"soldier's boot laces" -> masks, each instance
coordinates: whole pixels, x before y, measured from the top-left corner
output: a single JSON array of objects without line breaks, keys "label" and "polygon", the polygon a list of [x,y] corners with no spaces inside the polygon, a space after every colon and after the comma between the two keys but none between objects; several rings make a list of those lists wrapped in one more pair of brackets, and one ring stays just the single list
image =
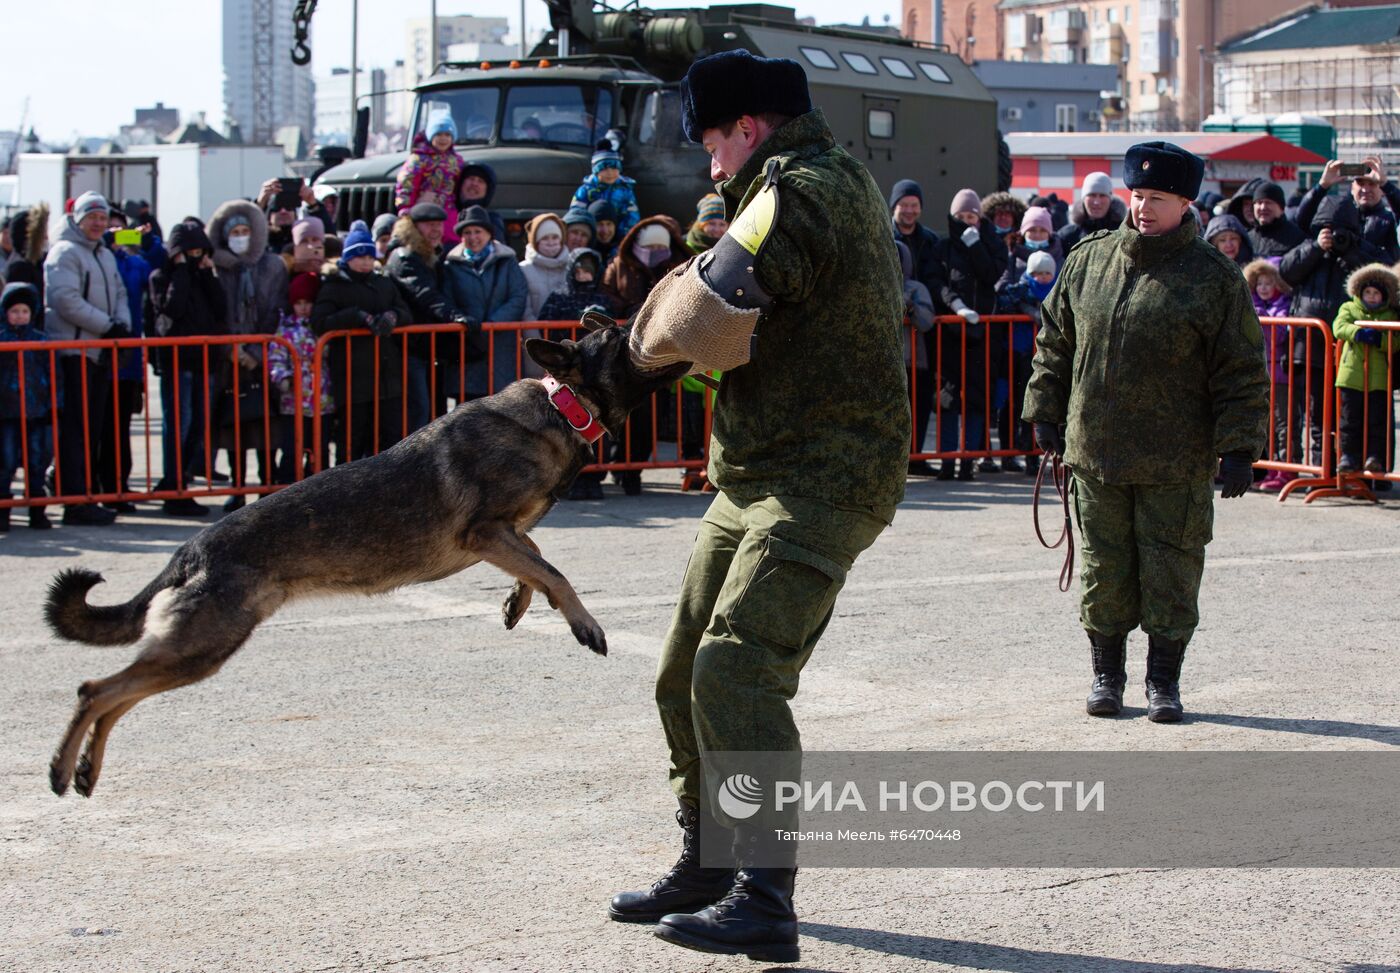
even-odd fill
[{"label": "soldier's boot laces", "polygon": [[682,852],[675,865],[645,891],[621,892],[612,898],[608,912],[613,921],[637,923],[652,923],[671,913],[692,912],[717,902],[731,889],[735,875],[735,868],[704,868],[700,866],[700,813],[698,809],[683,803],[675,816],[684,834]]},{"label": "soldier's boot laces", "polygon": [[1126,636],[1105,636],[1091,631],[1088,635],[1090,643],[1094,678],[1086,703],[1086,711],[1090,716],[1109,717],[1121,714],[1123,694],[1126,683],[1125,654]]},{"label": "soldier's boot laces", "polygon": [[1158,636],[1149,636],[1149,649],[1147,663],[1146,691],[1149,720],[1160,723],[1177,723],[1183,719],[1183,710],[1179,693],[1179,679],[1186,645],[1184,641],[1166,639]]},{"label": "soldier's boot laces", "polygon": [[718,902],[692,915],[678,914],[665,916],[654,930],[655,935],[668,942],[702,952],[734,955],[742,954],[753,960],[778,963],[796,962],[800,958],[797,918],[792,904],[796,867],[775,867],[763,868],[743,866],[737,871],[732,889]]}]

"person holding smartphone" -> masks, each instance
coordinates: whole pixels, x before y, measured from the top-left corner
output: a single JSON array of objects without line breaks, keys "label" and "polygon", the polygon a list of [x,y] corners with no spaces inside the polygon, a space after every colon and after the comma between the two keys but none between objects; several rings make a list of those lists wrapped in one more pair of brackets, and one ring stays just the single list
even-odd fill
[{"label": "person holding smartphone", "polygon": [[1361,238],[1379,251],[1381,261],[1390,264],[1400,261],[1400,244],[1397,240],[1397,216],[1400,212],[1400,189],[1389,177],[1379,157],[1372,154],[1359,163],[1345,163],[1335,159],[1328,162],[1317,185],[1305,195],[1299,206],[1297,221],[1300,226],[1308,227],[1325,199],[1339,183],[1350,181],[1350,194],[1361,221]]}]

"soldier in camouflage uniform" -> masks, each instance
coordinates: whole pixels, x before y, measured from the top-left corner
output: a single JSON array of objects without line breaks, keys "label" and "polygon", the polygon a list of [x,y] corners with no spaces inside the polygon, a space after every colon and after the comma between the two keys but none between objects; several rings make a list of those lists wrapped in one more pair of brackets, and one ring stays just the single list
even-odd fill
[{"label": "soldier in camouflage uniform", "polygon": [[[681,861],[649,890],[615,896],[609,914],[618,921],[661,921],[656,935],[691,948],[773,961],[797,960],[797,926],[791,898],[796,867],[754,867],[742,851],[759,837],[760,827],[737,828],[738,869],[699,867],[699,818],[710,812],[700,792],[702,751],[800,751],[800,738],[789,705],[854,561],[891,522],[904,492],[911,426],[902,355],[902,276],[882,195],[867,170],[835,142],[821,110],[811,108],[805,74],[798,63],[735,51],[697,61],[682,84],[687,136],[705,145],[731,222],[730,238],[661,281],[633,324],[633,355],[644,368],[682,360],[725,369],[714,415],[709,477],[719,492],[700,525],[659,666],[655,693],[671,756],[670,776],[685,837]],[[714,303],[717,292],[741,308],[722,307],[718,316],[751,314],[758,324],[740,341],[740,365],[696,351],[657,355],[648,329],[690,325],[655,318],[673,293],[704,278],[697,301]],[[774,220],[755,256],[735,249],[749,208],[770,186],[777,196]],[[727,272],[720,265],[730,249],[740,258]],[[761,290],[764,310],[743,308]]]},{"label": "soldier in camouflage uniform", "polygon": [[1112,716],[1121,712],[1127,634],[1140,625],[1149,637],[1146,685],[1149,719],[1175,723],[1183,718],[1178,685],[1184,650],[1198,623],[1197,597],[1213,521],[1213,477],[1219,467],[1225,499],[1242,495],[1252,482],[1251,465],[1265,446],[1269,389],[1260,328],[1247,287],[1236,266],[1198,237],[1194,218],[1182,219],[1199,190],[1204,163],[1170,142],[1133,145],[1125,159],[1125,183],[1132,192],[1128,219],[1120,228],[1088,235],[1069,255],[1055,287],[1042,305],[1042,325],[1022,417],[1035,424],[1037,443],[1072,467],[1074,505],[1083,540],[1081,620],[1088,634],[1095,677],[1086,707],[1089,715]]}]

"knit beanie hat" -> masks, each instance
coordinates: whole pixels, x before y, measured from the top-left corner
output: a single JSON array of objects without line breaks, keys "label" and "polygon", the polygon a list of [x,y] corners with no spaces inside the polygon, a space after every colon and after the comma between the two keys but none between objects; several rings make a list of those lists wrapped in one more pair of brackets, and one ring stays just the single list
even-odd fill
[{"label": "knit beanie hat", "polygon": [[950,215],[955,215],[961,212],[972,211],[980,216],[982,212],[980,197],[974,189],[966,188],[959,191],[954,197],[949,210]]},{"label": "knit beanie hat", "polygon": [[1049,252],[1042,250],[1032,253],[1027,262],[1027,273],[1031,275],[1044,272],[1053,273],[1057,270],[1054,258]]},{"label": "knit beanie hat", "polygon": [[341,265],[346,265],[350,260],[360,256],[376,256],[377,252],[368,225],[362,220],[355,220],[344,240],[340,261]]},{"label": "knit beanie hat", "polygon": [[552,236],[562,238],[564,234],[562,223],[556,218],[548,218],[539,220],[536,226],[533,234],[535,241]]},{"label": "knit beanie hat", "polygon": [[293,277],[289,285],[289,305],[293,305],[299,301],[307,301],[314,302],[319,291],[320,281],[318,275],[311,273],[301,273]]},{"label": "knit beanie hat", "polygon": [[375,240],[379,239],[383,236],[392,234],[393,227],[398,217],[393,213],[385,213],[377,217],[373,223],[371,233]]},{"label": "knit beanie hat", "polygon": [[714,220],[725,220],[725,205],[722,197],[713,193],[702,196],[697,206],[697,222],[704,223]]},{"label": "knit beanie hat", "polygon": [[425,134],[430,142],[438,134],[446,133],[450,134],[455,142],[457,137],[457,129],[453,117],[447,113],[443,113],[430,120]]},{"label": "knit beanie hat", "polygon": [[1025,233],[1029,228],[1040,227],[1050,233],[1054,232],[1052,217],[1047,209],[1037,206],[1031,206],[1026,210],[1021,223],[1020,232]]},{"label": "knit beanie hat", "polygon": [[598,199],[588,206],[588,211],[595,221],[608,221],[614,223],[619,222],[618,212],[611,202],[605,199]]},{"label": "knit beanie hat", "polygon": [[592,172],[596,175],[606,168],[622,169],[622,159],[620,154],[606,138],[597,143],[591,158]]},{"label": "knit beanie hat", "polygon": [[325,235],[324,223],[318,218],[303,218],[295,223],[291,230],[293,245],[299,245],[306,241],[324,241]]},{"label": "knit beanie hat", "polygon": [[13,282],[5,286],[3,291],[0,295],[0,314],[5,314],[13,305],[24,304],[30,308],[31,316],[37,313],[38,303],[38,292],[35,286],[26,282]]},{"label": "knit beanie hat", "polygon": [[889,207],[893,209],[901,199],[907,196],[914,196],[923,204],[923,192],[919,183],[911,179],[901,179],[895,183],[890,193],[888,200]]},{"label": "knit beanie hat", "polygon": [[1097,194],[1112,195],[1113,191],[1113,185],[1111,177],[1107,173],[1100,171],[1095,171],[1087,174],[1083,181],[1081,191],[1083,195]]},{"label": "knit beanie hat", "polygon": [[563,222],[566,227],[579,224],[587,225],[591,233],[596,234],[596,222],[586,209],[579,207],[571,207],[564,215]]},{"label": "knit beanie hat", "polygon": [[75,224],[81,223],[84,218],[93,213],[109,214],[110,207],[104,196],[96,192],[88,191],[80,195],[74,202],[72,209],[72,219]]},{"label": "knit beanie hat", "polygon": [[643,247],[662,246],[671,246],[671,235],[667,228],[660,223],[652,223],[640,228],[637,235],[636,245]]},{"label": "knit beanie hat", "polygon": [[1282,189],[1278,184],[1271,182],[1264,182],[1255,188],[1252,199],[1256,201],[1263,199],[1271,200],[1281,207],[1286,207],[1286,198]]}]

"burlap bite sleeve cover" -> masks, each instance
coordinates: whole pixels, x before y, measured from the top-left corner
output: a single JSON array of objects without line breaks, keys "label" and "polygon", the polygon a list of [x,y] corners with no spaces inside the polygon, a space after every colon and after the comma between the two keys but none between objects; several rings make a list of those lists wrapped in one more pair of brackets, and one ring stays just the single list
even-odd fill
[{"label": "burlap bite sleeve cover", "polygon": [[641,371],[654,371],[682,362],[692,362],[695,371],[730,370],[749,361],[751,337],[762,311],[734,308],[708,286],[700,276],[698,260],[693,259],[658,281],[633,320],[629,349],[634,363]]}]

